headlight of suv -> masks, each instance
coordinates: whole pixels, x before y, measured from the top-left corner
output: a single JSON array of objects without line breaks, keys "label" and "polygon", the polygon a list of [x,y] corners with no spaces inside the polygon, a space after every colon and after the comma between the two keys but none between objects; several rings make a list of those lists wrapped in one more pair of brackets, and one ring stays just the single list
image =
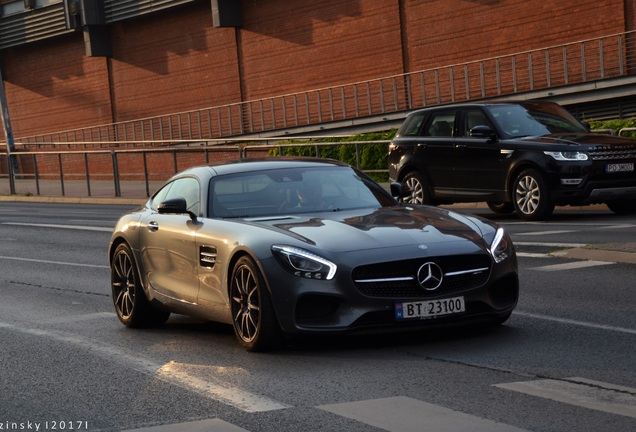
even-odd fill
[{"label": "headlight of suv", "polygon": [[490,252],[492,256],[496,263],[500,263],[510,257],[513,249],[513,245],[511,240],[509,236],[505,232],[503,228],[498,228],[494,238],[490,247]]},{"label": "headlight of suv", "polygon": [[586,153],[582,152],[575,151],[571,152],[556,152],[544,151],[544,155],[545,154],[553,158],[558,161],[584,161],[588,160],[588,156]]},{"label": "headlight of suv", "polygon": [[311,279],[316,279],[331,280],[334,276],[338,266],[332,262],[310,252],[296,247],[275,245],[271,247],[274,256],[282,266],[296,276]]}]

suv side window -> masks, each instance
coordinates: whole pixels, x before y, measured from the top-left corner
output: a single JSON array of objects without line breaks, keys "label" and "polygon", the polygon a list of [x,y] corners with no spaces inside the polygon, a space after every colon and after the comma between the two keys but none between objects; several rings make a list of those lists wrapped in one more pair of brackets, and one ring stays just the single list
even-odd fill
[{"label": "suv side window", "polygon": [[487,119],[483,112],[479,109],[470,109],[465,112],[464,121],[464,137],[470,137],[470,130],[476,126],[488,126],[492,128],[491,124]]},{"label": "suv side window", "polygon": [[455,123],[455,112],[453,111],[451,112],[440,112],[432,114],[430,121],[426,129],[424,134],[425,136],[442,137],[452,137]]},{"label": "suv side window", "polygon": [[407,120],[404,125],[400,128],[399,135],[402,136],[416,136],[420,135],[420,131],[423,123],[426,118],[424,114],[412,114]]}]

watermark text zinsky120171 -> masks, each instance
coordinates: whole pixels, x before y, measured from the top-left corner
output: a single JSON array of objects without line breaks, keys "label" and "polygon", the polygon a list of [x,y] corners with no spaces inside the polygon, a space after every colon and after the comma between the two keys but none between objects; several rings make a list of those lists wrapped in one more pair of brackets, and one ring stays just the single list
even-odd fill
[{"label": "watermark text zinsky120171", "polygon": [[0,431],[34,431],[38,432],[59,431],[73,431],[88,430],[88,421],[22,421],[16,422],[8,421],[0,422]]}]

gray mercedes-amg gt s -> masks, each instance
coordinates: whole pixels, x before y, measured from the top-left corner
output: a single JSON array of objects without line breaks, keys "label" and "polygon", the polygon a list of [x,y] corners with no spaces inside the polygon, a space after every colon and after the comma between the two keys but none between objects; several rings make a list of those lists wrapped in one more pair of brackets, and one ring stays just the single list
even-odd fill
[{"label": "gray mercedes-amg gt s", "polygon": [[116,225],[109,247],[113,302],[120,321],[129,328],[162,325],[173,312],[231,324],[240,343],[250,351],[263,351],[279,345],[289,335],[362,332],[397,331],[476,323],[499,324],[507,320],[517,303],[519,287],[516,256],[511,240],[501,227],[484,219],[434,207],[400,204],[394,197],[405,193],[404,186],[391,184],[391,194],[360,171],[334,160],[284,158],[257,160],[243,160],[222,165],[191,168],[172,177],[141,209],[122,216]]}]

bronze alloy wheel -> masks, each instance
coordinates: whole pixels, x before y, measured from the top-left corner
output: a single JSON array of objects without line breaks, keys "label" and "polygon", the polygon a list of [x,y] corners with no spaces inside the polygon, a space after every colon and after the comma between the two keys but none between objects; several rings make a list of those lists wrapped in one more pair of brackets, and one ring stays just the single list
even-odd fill
[{"label": "bronze alloy wheel", "polygon": [[232,273],[230,290],[233,325],[238,341],[249,351],[264,351],[273,347],[280,338],[280,329],[276,321],[268,292],[260,272],[251,258],[243,256],[237,262]]},{"label": "bronze alloy wheel", "polygon": [[126,243],[122,243],[117,248],[114,253],[111,263],[111,277],[112,295],[113,301],[118,317],[123,324],[129,327],[149,327],[163,324],[169,317],[169,312],[156,310],[150,305],[142,289],[132,253],[129,247]]}]

